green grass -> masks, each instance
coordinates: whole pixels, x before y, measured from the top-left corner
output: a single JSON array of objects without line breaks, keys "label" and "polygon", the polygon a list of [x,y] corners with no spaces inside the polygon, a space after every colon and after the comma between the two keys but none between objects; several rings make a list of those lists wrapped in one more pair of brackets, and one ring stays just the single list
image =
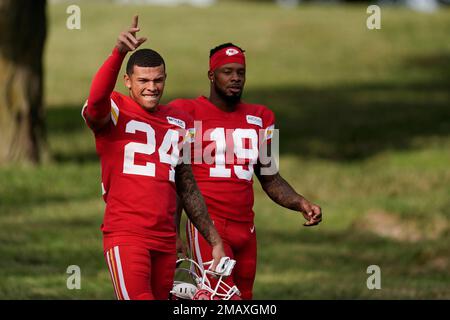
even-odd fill
[{"label": "green grass", "polygon": [[[49,5],[49,32],[45,58],[48,143],[53,160],[36,168],[16,165],[0,168],[0,299],[114,299],[113,290],[102,254],[101,224],[104,205],[101,199],[100,170],[92,135],[78,113],[88,94],[91,78],[114,44],[118,32],[127,26],[133,14],[139,12],[142,32],[150,38],[148,45],[160,51],[166,59],[169,74],[164,102],[177,97],[192,97],[209,92],[206,75],[209,49],[222,42],[233,41],[247,50],[248,70],[245,99],[267,105],[275,111],[281,136],[281,173],[297,190],[322,206],[325,220],[318,228],[303,228],[301,216],[273,204],[255,182],[255,207],[258,238],[258,266],[254,297],[261,299],[450,299],[450,230],[450,98],[449,91],[450,45],[449,41],[450,11],[446,9],[433,14],[421,14],[395,7],[382,9],[382,30],[370,31],[365,28],[365,6],[303,6],[296,10],[283,10],[268,4],[231,5],[226,3],[210,8],[132,7],[81,2],[82,30],[65,29],[66,5]],[[382,290],[368,290],[366,268],[373,264],[381,266]],[[68,265],[80,265],[82,274],[81,290],[67,290]],[[120,79],[116,88],[124,92]]]}]

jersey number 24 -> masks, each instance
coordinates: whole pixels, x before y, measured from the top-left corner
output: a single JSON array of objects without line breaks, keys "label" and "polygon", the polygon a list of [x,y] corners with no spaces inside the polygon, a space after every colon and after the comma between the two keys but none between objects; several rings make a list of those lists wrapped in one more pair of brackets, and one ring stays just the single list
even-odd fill
[{"label": "jersey number 24", "polygon": [[[147,139],[146,143],[131,142],[125,145],[124,152],[123,173],[130,174],[147,176],[151,177],[155,177],[156,171],[155,163],[148,162],[144,165],[135,164],[134,158],[136,153],[151,155],[156,151],[156,142],[155,131],[150,124],[134,120],[130,120],[126,126],[126,132],[134,134],[138,131],[146,133]],[[170,165],[169,172],[169,181],[175,181],[175,171],[174,169],[178,162],[180,150],[178,148],[179,132],[169,128],[165,135],[162,143],[158,150],[160,161],[162,163],[166,163]],[[172,149],[171,153],[168,152]]]}]

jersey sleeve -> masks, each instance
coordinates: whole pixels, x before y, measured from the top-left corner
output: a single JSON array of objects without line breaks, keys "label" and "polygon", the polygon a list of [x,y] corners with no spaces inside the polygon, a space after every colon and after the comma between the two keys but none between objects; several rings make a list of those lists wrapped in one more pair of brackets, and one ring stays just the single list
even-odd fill
[{"label": "jersey sleeve", "polygon": [[[117,123],[118,114],[117,113],[118,110],[117,105],[112,98],[112,94],[116,83],[118,74],[120,70],[125,54],[120,53],[117,48],[114,48],[111,54],[97,72],[92,82],[89,96],[82,110],[82,115],[89,126],[90,120],[96,120],[103,119],[111,113],[111,119]],[[117,117],[112,116],[115,113]]]},{"label": "jersey sleeve", "polygon": [[274,133],[275,127],[275,116],[272,110],[265,108],[263,115],[263,122],[264,136],[264,140],[267,141],[272,139]]},{"label": "jersey sleeve", "polygon": [[[114,91],[111,95],[110,104],[110,112],[111,120],[114,125],[117,125],[120,113],[119,104],[120,106],[121,97],[115,92]],[[86,119],[87,108],[88,104],[88,100],[86,100],[83,106],[81,113],[82,118],[83,118],[89,127],[89,123]]]},{"label": "jersey sleeve", "polygon": [[278,150],[278,139],[274,139],[275,130],[275,117],[274,112],[267,108],[264,108],[262,116],[263,118],[263,122],[262,135],[260,135],[260,143],[258,160],[260,167],[260,175],[273,175],[277,173],[279,169],[278,166],[279,161],[278,160],[279,153]]},{"label": "jersey sleeve", "polygon": [[189,164],[193,163],[194,144],[196,136],[196,130],[194,120],[194,109],[192,104],[186,99],[176,99],[168,103],[168,107],[169,106],[177,111],[176,112],[182,113],[185,120],[186,125],[184,137],[182,141],[181,149],[180,154],[180,158],[178,164],[184,163]]},{"label": "jersey sleeve", "polygon": [[182,146],[180,154],[180,159],[178,163],[179,164],[183,163],[188,164],[192,164],[193,146],[195,141],[196,135],[196,130],[194,126],[194,121],[192,117],[190,115],[186,114],[185,119],[186,127],[184,136],[182,142]]}]

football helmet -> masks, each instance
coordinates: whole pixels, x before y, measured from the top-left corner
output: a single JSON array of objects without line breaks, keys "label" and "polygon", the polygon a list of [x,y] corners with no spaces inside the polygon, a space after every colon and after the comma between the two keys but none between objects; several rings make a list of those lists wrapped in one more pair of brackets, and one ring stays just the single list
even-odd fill
[{"label": "football helmet", "polygon": [[[178,299],[185,300],[241,300],[239,289],[235,286],[230,286],[223,281],[224,278],[231,275],[234,266],[236,261],[227,257],[223,257],[215,270],[211,270],[213,261],[205,262],[202,267],[195,261],[189,258],[181,258],[177,260],[176,274],[183,273],[187,273],[192,283],[184,281],[175,280],[171,292],[171,299],[178,300]],[[216,284],[212,285],[209,276],[216,278],[215,280]],[[190,265],[189,269],[180,266],[184,263]]]}]

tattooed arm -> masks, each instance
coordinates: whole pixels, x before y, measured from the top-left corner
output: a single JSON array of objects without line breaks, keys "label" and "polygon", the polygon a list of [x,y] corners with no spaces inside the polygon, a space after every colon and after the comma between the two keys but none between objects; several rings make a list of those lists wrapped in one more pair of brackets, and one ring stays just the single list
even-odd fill
[{"label": "tattooed arm", "polygon": [[176,186],[180,204],[180,208],[177,213],[180,216],[175,218],[179,221],[179,217],[181,216],[181,208],[184,208],[185,211],[190,220],[205,239],[212,247],[214,260],[213,267],[214,268],[220,260],[220,258],[225,256],[222,241],[208,214],[206,205],[202,196],[198,188],[192,172],[191,166],[183,163],[176,167],[176,180]]},{"label": "tattooed arm", "polygon": [[180,200],[178,196],[177,197],[177,205],[175,214],[174,219],[175,217],[176,233],[176,243],[177,253],[178,253],[182,254],[183,258],[187,256],[187,250],[186,246],[181,237],[180,229],[181,217],[183,209],[183,207]]},{"label": "tattooed arm", "polygon": [[303,216],[308,221],[304,223],[304,226],[313,226],[319,224],[322,219],[322,213],[320,207],[310,202],[301,195],[297,193],[287,181],[283,179],[279,173],[268,175],[261,174],[261,165],[259,164],[255,166],[255,173],[263,189],[270,198],[276,203],[286,208],[293,210],[302,212]]}]

